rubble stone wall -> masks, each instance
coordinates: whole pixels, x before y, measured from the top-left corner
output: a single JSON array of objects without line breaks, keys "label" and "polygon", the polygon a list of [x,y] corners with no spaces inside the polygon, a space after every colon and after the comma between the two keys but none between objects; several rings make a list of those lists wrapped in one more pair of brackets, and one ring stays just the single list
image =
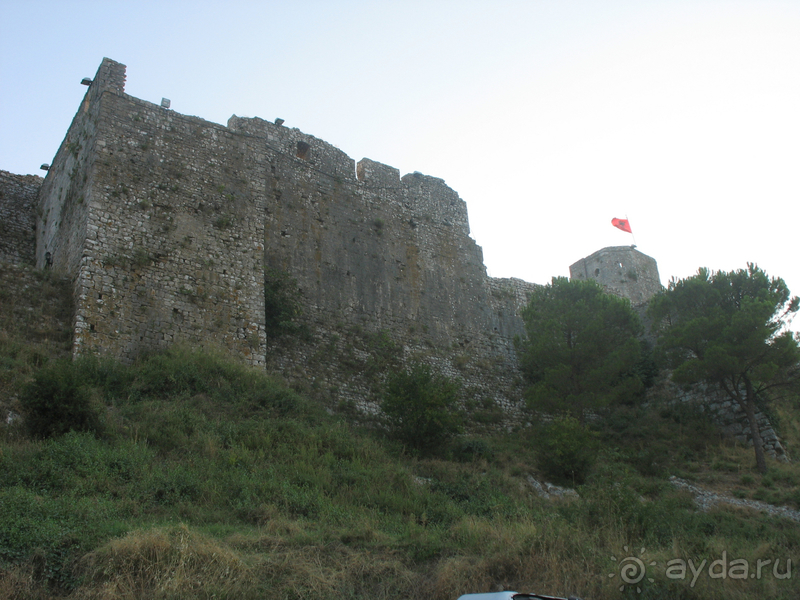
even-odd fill
[{"label": "rubble stone wall", "polygon": [[0,262],[15,264],[33,264],[35,253],[35,237],[36,203],[37,195],[42,182],[40,177],[33,175],[17,175],[0,170]]},{"label": "rubble stone wall", "polygon": [[[754,445],[749,421],[743,408],[720,390],[712,386],[697,384],[688,389],[684,389],[665,378],[658,387],[651,390],[651,398],[670,398],[672,403],[686,403],[696,406],[700,412],[706,413],[712,421],[726,434],[745,444]],[[761,412],[755,414],[765,453],[778,460],[789,461],[789,456],[774,429],[767,415]]]},{"label": "rubble stone wall", "polygon": [[[443,180],[418,173],[401,176],[398,170],[366,158],[357,163],[337,148],[299,130],[256,118],[232,117],[225,126],[175,112],[124,94],[125,66],[105,58],[40,188],[36,265],[44,267],[48,251],[54,270],[74,278],[76,304],[74,352],[97,351],[131,361],[142,351],[179,342],[216,345],[331,392],[332,400],[356,401],[368,408],[370,340],[385,339],[398,349],[402,364],[419,359],[460,380],[483,403],[520,408],[521,388],[513,338],[523,332],[519,310],[533,285],[515,279],[495,280],[487,276],[481,249],[470,236],[466,204]],[[297,340],[266,339],[264,286],[266,274],[277,269],[290,274],[301,294],[307,337]]]}]

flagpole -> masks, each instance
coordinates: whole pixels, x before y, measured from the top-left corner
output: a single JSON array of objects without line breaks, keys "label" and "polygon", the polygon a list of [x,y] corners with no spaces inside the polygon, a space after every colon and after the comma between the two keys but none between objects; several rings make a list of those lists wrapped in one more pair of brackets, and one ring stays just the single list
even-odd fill
[{"label": "flagpole", "polygon": [[[631,227],[631,231],[630,232],[632,237],[633,243],[633,248],[637,247],[636,246],[635,236],[634,235]],[[626,214],[626,221],[630,224],[627,213]]]}]

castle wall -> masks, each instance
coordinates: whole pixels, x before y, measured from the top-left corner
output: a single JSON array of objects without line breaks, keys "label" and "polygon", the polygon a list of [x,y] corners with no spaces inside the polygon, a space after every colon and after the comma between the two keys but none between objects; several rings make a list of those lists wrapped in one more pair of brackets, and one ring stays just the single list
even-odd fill
[{"label": "castle wall", "polygon": [[[403,360],[421,359],[462,382],[476,394],[509,407],[519,405],[520,390],[513,336],[523,331],[517,305],[527,300],[520,280],[505,280],[496,284],[486,275],[481,248],[470,238],[466,203],[440,179],[416,173],[400,177],[398,170],[366,158],[356,164],[335,147],[302,132],[259,119],[230,118],[228,128],[243,137],[251,152],[266,151],[268,159],[265,240],[267,266],[286,271],[295,279],[304,299],[304,321],[315,334],[312,343],[294,341],[270,356],[270,366],[297,381],[321,381],[341,399],[357,401],[362,409],[371,411],[369,382],[364,381],[363,373],[370,370],[368,336],[379,332],[403,350]],[[355,339],[351,332],[362,332],[362,339]],[[322,356],[317,347],[329,349]],[[343,360],[353,368],[342,368]]]},{"label": "castle wall", "polygon": [[98,147],[97,142],[98,130],[104,126],[101,116],[101,99],[106,94],[121,94],[124,88],[125,76],[125,66],[105,58],[88,90],[53,160],[41,187],[36,228],[36,264],[38,268],[45,268],[48,252],[54,270],[72,277],[78,277],[87,243],[91,236],[87,226],[92,203],[94,164]]},{"label": "castle wall", "polygon": [[[392,327],[397,321],[420,320],[440,339],[451,336],[454,328],[481,327],[488,321],[472,304],[486,304],[485,273],[480,249],[469,236],[465,203],[441,179],[413,174],[400,179],[397,170],[364,158],[358,165],[358,178],[354,162],[333,146],[295,130],[275,125],[259,119],[232,118],[229,123],[231,131],[248,134],[247,143],[267,149],[270,162],[269,180],[271,191],[267,198],[265,238],[268,265],[290,271],[297,279],[311,307],[349,319],[367,318],[378,328]],[[296,155],[297,142],[304,142],[308,149],[305,159]]]},{"label": "castle wall", "polygon": [[[398,170],[366,158],[357,163],[337,148],[296,129],[258,119],[231,117],[226,127],[165,109],[124,94],[125,66],[105,58],[41,187],[37,243],[37,265],[44,266],[47,251],[52,258],[52,268],[73,278],[76,302],[74,352],[98,351],[131,361],[141,352],[179,342],[223,346],[254,364],[269,366],[297,382],[316,382],[335,401],[354,401],[367,411],[374,410],[375,356],[391,346],[400,365],[419,359],[462,382],[472,398],[512,414],[520,408],[521,388],[513,337],[524,333],[519,311],[532,285],[515,279],[495,280],[487,277],[481,249],[470,236],[466,204],[443,180],[418,173],[401,176]],[[307,337],[292,340],[266,339],[264,291],[265,271],[284,270],[294,279],[301,294]]]},{"label": "castle wall", "polygon": [[[180,342],[211,343],[232,349],[254,364],[264,364],[265,343],[263,292],[263,182],[242,177],[259,158],[245,153],[224,127],[181,115],[126,95],[112,82],[124,79],[124,66],[105,60],[57,155],[42,189],[43,216],[40,223],[39,263],[45,250],[52,251],[54,268],[76,277],[75,352],[94,350],[131,360],[141,351]],[[105,72],[112,70],[118,76],[109,84]],[[72,149],[76,141],[80,146],[76,156]]]},{"label": "castle wall", "polygon": [[595,280],[609,292],[629,299],[634,306],[643,304],[662,289],[656,261],[652,258],[638,251],[632,246],[604,248],[570,266],[570,278],[574,279]]},{"label": "castle wall", "polygon": [[37,195],[42,182],[40,177],[32,175],[17,175],[0,170],[0,262],[15,264],[33,264],[35,257],[35,219]]},{"label": "castle wall", "polygon": [[[393,369],[418,359],[462,383],[475,422],[515,424],[525,418],[514,337],[525,335],[521,312],[536,285],[519,280],[487,278],[481,249],[470,236],[466,204],[443,180],[418,173],[401,176],[397,169],[365,158],[357,164],[339,149],[303,132],[259,119],[231,117],[227,127],[177,113],[124,94],[125,65],[104,59],[44,179],[0,173],[0,262],[35,263],[70,278],[75,302],[73,353],[98,352],[131,361],[141,352],[181,342],[222,347],[255,365],[264,365],[336,403],[354,402],[362,412],[377,412],[376,382]],[[571,278],[594,280],[639,306],[661,289],[656,261],[628,246],[602,249],[569,267]],[[265,274],[274,268],[292,275],[301,294],[307,335],[287,340],[266,338]],[[749,434],[724,400],[712,402],[711,411],[738,436]],[[771,429],[762,432],[776,454],[782,451]],[[1,274],[8,281],[16,275],[13,268]],[[31,229],[36,214],[36,252]]]},{"label": "castle wall", "polygon": [[[723,433],[744,444],[753,445],[752,433],[745,410],[722,391],[713,386],[700,383],[687,388],[676,385],[666,376],[648,393],[648,401],[655,404],[664,403],[667,398],[667,404],[677,405],[684,403],[695,406],[699,411],[706,414],[712,422],[718,426]],[[767,415],[758,411],[755,416],[765,453],[780,461],[789,461],[788,453],[778,437]]]}]

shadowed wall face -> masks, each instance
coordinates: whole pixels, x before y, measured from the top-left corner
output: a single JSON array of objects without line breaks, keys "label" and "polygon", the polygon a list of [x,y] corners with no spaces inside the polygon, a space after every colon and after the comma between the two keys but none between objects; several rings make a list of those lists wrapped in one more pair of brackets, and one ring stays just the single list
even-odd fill
[{"label": "shadowed wall face", "polygon": [[42,182],[40,177],[32,175],[16,175],[0,170],[0,261],[15,264],[33,264],[35,257],[35,220],[37,195]]}]

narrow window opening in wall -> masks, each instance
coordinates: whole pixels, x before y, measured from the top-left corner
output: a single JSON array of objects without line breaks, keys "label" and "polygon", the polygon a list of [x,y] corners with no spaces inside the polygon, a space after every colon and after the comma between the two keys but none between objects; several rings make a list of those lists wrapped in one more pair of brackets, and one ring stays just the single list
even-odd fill
[{"label": "narrow window opening in wall", "polygon": [[303,159],[307,159],[310,148],[310,145],[307,143],[302,141],[298,141],[297,146],[296,157]]},{"label": "narrow window opening in wall", "polygon": [[99,293],[98,296],[98,300],[102,300],[103,296],[102,293]]},{"label": "narrow window opening in wall", "polygon": [[304,142],[297,142],[297,153],[296,151],[297,158],[303,158],[301,159],[306,160],[309,158],[308,153],[311,147],[308,143]]},{"label": "narrow window opening in wall", "polygon": [[596,268],[594,273],[595,277],[598,277],[600,273],[600,269],[598,268]]},{"label": "narrow window opening in wall", "polygon": [[95,331],[95,326],[94,324],[90,324],[90,331]]}]

